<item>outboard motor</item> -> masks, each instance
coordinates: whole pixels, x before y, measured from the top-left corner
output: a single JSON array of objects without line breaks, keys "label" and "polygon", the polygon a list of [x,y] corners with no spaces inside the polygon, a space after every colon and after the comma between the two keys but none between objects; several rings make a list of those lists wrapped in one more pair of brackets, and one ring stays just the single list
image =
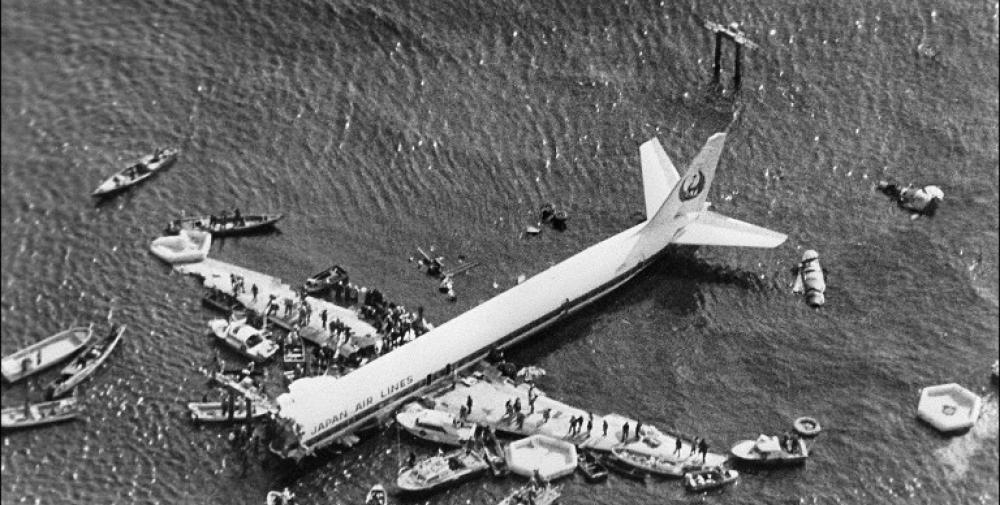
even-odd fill
[{"label": "outboard motor", "polygon": [[824,293],[826,288],[823,271],[818,259],[820,255],[814,250],[806,250],[803,255],[802,260],[798,268],[797,277],[793,292],[805,292],[807,303],[813,307],[819,307],[825,304],[825,298]]}]

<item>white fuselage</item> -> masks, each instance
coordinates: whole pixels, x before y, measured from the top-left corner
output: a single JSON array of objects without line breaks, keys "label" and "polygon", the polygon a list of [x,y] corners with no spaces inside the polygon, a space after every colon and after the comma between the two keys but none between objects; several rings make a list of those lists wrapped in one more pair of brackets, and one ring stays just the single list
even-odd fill
[{"label": "white fuselage", "polygon": [[337,441],[389,404],[401,401],[423,387],[475,363],[494,348],[502,348],[518,342],[558,321],[628,281],[649,264],[670,242],[677,226],[662,226],[652,229],[643,223],[615,235],[559,263],[447,322],[401,348],[385,355],[342,377],[323,376],[300,379],[289,386],[290,392],[279,397],[280,416],[294,422],[301,430],[299,452],[306,454]]}]

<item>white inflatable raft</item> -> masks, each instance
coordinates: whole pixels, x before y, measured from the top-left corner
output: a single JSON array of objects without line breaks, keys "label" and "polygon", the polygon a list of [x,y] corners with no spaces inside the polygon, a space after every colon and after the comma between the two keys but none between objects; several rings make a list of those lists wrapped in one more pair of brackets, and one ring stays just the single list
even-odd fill
[{"label": "white inflatable raft", "polygon": [[578,461],[576,447],[571,443],[541,435],[535,435],[510,443],[507,448],[507,464],[511,471],[521,476],[532,477],[536,471],[546,482],[569,475],[575,471]]},{"label": "white inflatable raft", "polygon": [[979,417],[982,405],[982,401],[980,397],[960,385],[952,383],[927,387],[922,390],[917,410],[918,417],[940,431],[946,433],[959,432],[971,428]]},{"label": "white inflatable raft", "polygon": [[201,231],[184,229],[180,231],[178,235],[160,237],[154,240],[150,247],[151,252],[162,260],[172,264],[198,262],[203,260],[207,257],[211,243],[211,233]]}]

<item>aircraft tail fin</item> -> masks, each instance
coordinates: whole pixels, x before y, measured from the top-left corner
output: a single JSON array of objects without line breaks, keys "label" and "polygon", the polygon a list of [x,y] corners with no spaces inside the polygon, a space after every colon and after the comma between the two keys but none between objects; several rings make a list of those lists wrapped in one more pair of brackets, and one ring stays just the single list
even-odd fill
[{"label": "aircraft tail fin", "polygon": [[670,228],[679,214],[697,213],[704,209],[708,191],[714,179],[716,168],[720,158],[726,137],[726,133],[716,133],[709,138],[705,145],[691,163],[684,175],[674,186],[663,203],[652,216],[647,214],[648,218],[646,228],[652,230],[666,227]]},{"label": "aircraft tail fin", "polygon": [[642,176],[645,201],[645,208],[647,219],[652,218],[661,207],[680,178],[677,171],[672,162],[663,149],[658,139],[654,137],[640,146],[640,155],[642,170]]},{"label": "aircraft tail fin", "polygon": [[[674,186],[662,204],[648,220],[642,230],[648,241],[655,241],[655,237],[669,236],[672,244],[736,246],[770,248],[778,246],[787,239],[786,235],[734,219],[706,210],[708,190],[712,184],[726,138],[725,132],[712,135],[691,163],[684,175]],[[647,172],[644,157],[643,170]]]}]

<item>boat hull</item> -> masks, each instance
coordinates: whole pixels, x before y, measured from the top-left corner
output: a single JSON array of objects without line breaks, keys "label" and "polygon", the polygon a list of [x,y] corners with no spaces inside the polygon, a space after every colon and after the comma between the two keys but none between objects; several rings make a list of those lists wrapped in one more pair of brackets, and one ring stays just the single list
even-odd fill
[{"label": "boat hull", "polygon": [[210,233],[215,237],[232,236],[257,232],[273,228],[277,222],[283,219],[283,215],[278,214],[274,215],[251,215],[243,217],[245,225],[228,227],[224,225],[218,225],[214,226],[210,224],[210,216],[204,216],[174,220],[167,228],[168,233],[176,233],[183,229],[193,229]]},{"label": "boat hull", "polygon": [[106,179],[93,191],[92,196],[100,198],[105,197],[112,196],[121,192],[138,184],[152,176],[159,171],[168,168],[176,161],[178,154],[177,150],[170,150],[162,159],[155,162],[151,162],[152,155],[147,155],[140,159],[137,164],[145,164],[148,172],[139,176],[119,182],[114,181],[116,177],[122,177],[133,165],[122,169]]},{"label": "boat hull", "polygon": [[[49,384],[50,396],[54,398],[65,395],[99,368],[115,349],[123,336],[126,327],[123,325],[117,329],[114,335],[108,340],[100,342],[94,344],[62,371],[63,377]],[[97,347],[101,347],[100,355],[84,363],[86,353]]]},{"label": "boat hull", "polygon": [[27,406],[29,415],[25,415],[25,407],[21,406],[3,408],[0,412],[0,426],[4,429],[14,429],[27,428],[72,420],[81,413],[75,397],[65,399],[31,404]]},{"label": "boat hull", "polygon": [[[63,331],[3,358],[0,362],[0,369],[4,378],[10,382],[15,382],[46,369],[65,359],[76,352],[89,343],[93,336],[92,327],[77,327]],[[25,360],[30,360],[30,367],[25,368]]]},{"label": "boat hull", "polygon": [[266,408],[252,404],[251,416],[247,416],[245,401],[236,401],[234,404],[234,409],[232,417],[227,414],[223,415],[224,406],[222,402],[191,402],[187,405],[190,415],[192,421],[198,423],[217,423],[215,424],[245,422],[263,417],[269,412]]},{"label": "boat hull", "polygon": [[769,454],[762,454],[752,449],[756,442],[752,440],[746,440],[739,442],[732,448],[730,452],[736,462],[745,466],[770,467],[795,466],[803,465],[808,458],[808,453],[801,438],[798,442],[800,452],[793,454],[782,451],[781,453]]},{"label": "boat hull", "polygon": [[[467,453],[463,450],[457,450],[443,456],[435,456],[403,471],[397,478],[397,488],[403,493],[411,495],[423,495],[451,487],[478,477],[485,473],[488,469],[488,465],[484,459],[475,453]],[[437,479],[433,474],[444,470],[444,466],[448,468],[449,475],[444,478]],[[451,459],[460,459],[463,466],[461,470],[455,469],[451,466]],[[434,480],[424,479],[419,476],[425,471],[430,472]]]}]

